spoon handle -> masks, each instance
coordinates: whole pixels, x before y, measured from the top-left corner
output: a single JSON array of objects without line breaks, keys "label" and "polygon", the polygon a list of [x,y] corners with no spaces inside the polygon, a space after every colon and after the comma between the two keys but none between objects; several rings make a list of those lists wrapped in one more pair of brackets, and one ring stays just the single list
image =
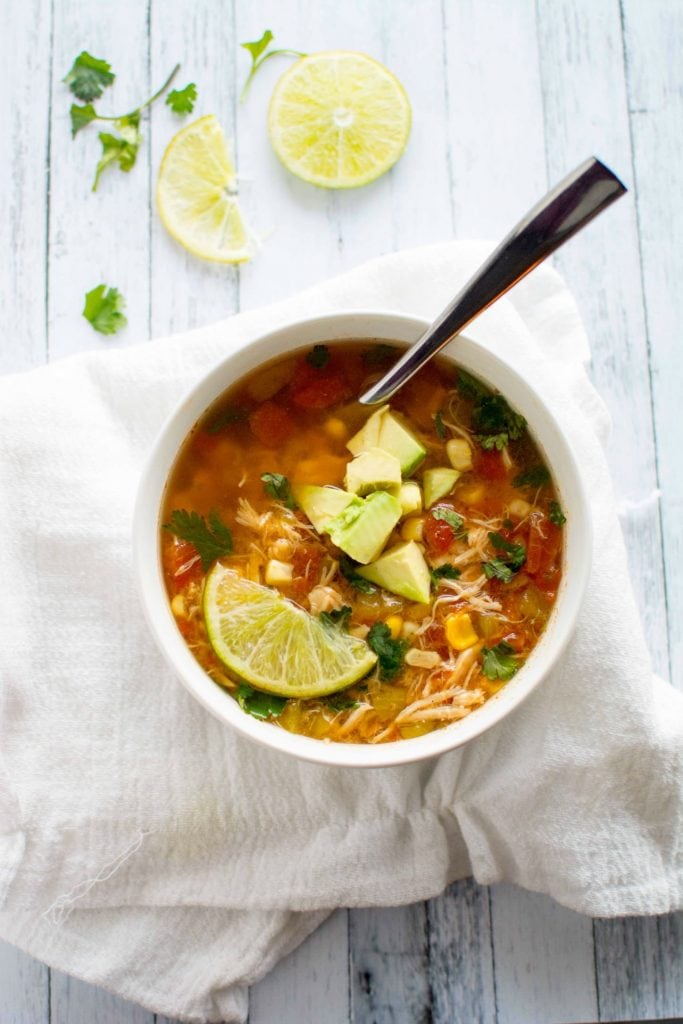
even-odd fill
[{"label": "spoon handle", "polygon": [[466,284],[453,301],[382,379],[366,391],[359,400],[362,404],[373,405],[387,400],[437,352],[476,317],[627,190],[618,178],[596,158],[589,158],[566,177],[529,211]]}]

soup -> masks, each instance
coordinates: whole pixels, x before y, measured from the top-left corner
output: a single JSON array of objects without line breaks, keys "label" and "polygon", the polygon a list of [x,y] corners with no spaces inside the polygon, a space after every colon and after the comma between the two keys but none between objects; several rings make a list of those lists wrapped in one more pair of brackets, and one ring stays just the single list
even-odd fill
[{"label": "soup", "polygon": [[211,678],[231,693],[245,712],[284,729],[329,742],[386,743],[420,736],[474,713],[516,674],[540,638],[555,601],[561,576],[563,512],[548,469],[522,418],[501,395],[444,359],[430,362],[380,410],[361,406],[354,398],[389,368],[401,350],[369,341],[322,345],[270,362],[234,384],[203,416],[183,445],[167,485],[162,513],[161,558],[172,613],[191,652]]}]

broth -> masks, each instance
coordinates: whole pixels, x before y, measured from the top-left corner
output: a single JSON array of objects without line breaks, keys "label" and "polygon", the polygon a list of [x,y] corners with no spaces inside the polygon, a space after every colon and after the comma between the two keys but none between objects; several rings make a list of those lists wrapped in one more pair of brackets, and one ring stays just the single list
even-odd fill
[{"label": "broth", "polygon": [[[341,742],[389,742],[419,736],[465,717],[496,693],[526,660],[543,632],[557,594],[561,573],[563,515],[549,471],[523,420],[502,398],[446,360],[432,360],[391,400],[391,410],[426,454],[408,478],[418,484],[423,500],[431,478],[447,488],[427,507],[401,516],[383,546],[384,552],[407,545],[414,559],[425,561],[432,582],[427,602],[393,591],[362,576],[363,566],[334,544],[328,532],[319,532],[291,496],[302,484],[342,488],[352,455],[346,445],[362,431],[372,412],[354,398],[388,369],[401,350],[369,340],[316,347],[269,362],[232,385],[196,424],[180,451],[167,486],[162,514],[161,553],[165,582],[177,625],[197,660],[216,683],[232,693],[244,709],[278,727],[323,740]],[[370,673],[339,692],[308,699],[264,697],[227,668],[210,643],[201,602],[212,553],[201,558],[188,525],[191,512],[232,534],[218,562],[244,579],[277,589],[284,597],[335,628],[369,644],[379,659]],[[386,488],[398,501],[396,485]]]}]

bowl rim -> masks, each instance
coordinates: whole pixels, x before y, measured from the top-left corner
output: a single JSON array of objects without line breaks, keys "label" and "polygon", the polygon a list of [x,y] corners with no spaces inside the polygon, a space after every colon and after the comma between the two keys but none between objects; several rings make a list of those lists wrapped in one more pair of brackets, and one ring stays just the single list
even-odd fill
[{"label": "bowl rim", "polygon": [[[253,741],[301,760],[341,767],[387,767],[427,760],[467,744],[503,720],[538,687],[558,661],[571,638],[585,592],[591,567],[592,529],[584,483],[572,449],[555,417],[536,390],[507,362],[481,342],[461,334],[442,351],[448,359],[451,346],[464,350],[451,358],[510,398],[510,391],[523,395],[522,410],[529,421],[533,438],[550,467],[563,506],[571,492],[571,511],[565,529],[562,582],[548,624],[529,658],[512,681],[464,719],[417,738],[375,745],[338,743],[297,735],[246,714],[232,697],[207,675],[190,651],[176,626],[163,581],[159,539],[162,505],[167,483],[181,446],[201,415],[227,388],[273,356],[253,357],[260,351],[285,339],[282,356],[317,343],[334,343],[372,338],[406,344],[418,337],[430,322],[417,316],[378,309],[351,309],[291,320],[240,344],[210,368],[184,393],[164,421],[149,452],[140,476],[133,517],[133,557],[144,615],[162,655],[182,684],[211,714]],[[507,379],[503,387],[471,362],[482,362]],[[564,461],[561,474],[545,450],[549,441]],[[231,376],[231,364],[247,361],[250,366]],[[291,344],[292,336],[310,335],[298,344]],[[359,321],[367,326],[361,332],[353,326]],[[519,409],[519,400],[509,399]],[[543,425],[538,429],[537,412]]]}]

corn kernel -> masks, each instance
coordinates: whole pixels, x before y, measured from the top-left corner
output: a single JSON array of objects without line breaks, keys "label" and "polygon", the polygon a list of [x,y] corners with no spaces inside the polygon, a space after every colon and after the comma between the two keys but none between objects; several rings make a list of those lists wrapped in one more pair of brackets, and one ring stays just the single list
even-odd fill
[{"label": "corn kernel", "polygon": [[406,519],[401,526],[401,536],[404,541],[418,541],[422,540],[424,526],[422,518],[413,516]]},{"label": "corn kernel", "polygon": [[459,651],[463,651],[477,643],[478,637],[475,631],[470,617],[467,612],[460,612],[449,616],[446,620],[445,625],[446,638],[451,647]]},{"label": "corn kernel", "polygon": [[324,427],[325,433],[331,438],[335,440],[345,440],[348,435],[348,431],[346,426],[342,420],[336,417],[331,417],[325,422]]},{"label": "corn kernel", "polygon": [[186,612],[185,605],[185,600],[183,595],[179,593],[174,596],[171,602],[171,608],[175,617],[180,618],[185,617]]},{"label": "corn kernel", "polygon": [[402,626],[401,633],[401,637],[404,639],[410,639],[416,635],[419,628],[417,623],[409,621],[405,621]]},{"label": "corn kernel", "polygon": [[386,626],[390,629],[392,639],[397,639],[400,637],[403,624],[403,618],[399,615],[390,615],[385,621]]},{"label": "corn kernel", "polygon": [[473,464],[472,459],[472,451],[468,442],[462,438],[448,440],[446,447],[447,456],[453,468],[462,472],[472,469]]},{"label": "corn kernel", "polygon": [[513,499],[509,504],[508,511],[511,518],[524,519],[528,515],[532,508],[529,502],[528,502],[523,499]]}]

